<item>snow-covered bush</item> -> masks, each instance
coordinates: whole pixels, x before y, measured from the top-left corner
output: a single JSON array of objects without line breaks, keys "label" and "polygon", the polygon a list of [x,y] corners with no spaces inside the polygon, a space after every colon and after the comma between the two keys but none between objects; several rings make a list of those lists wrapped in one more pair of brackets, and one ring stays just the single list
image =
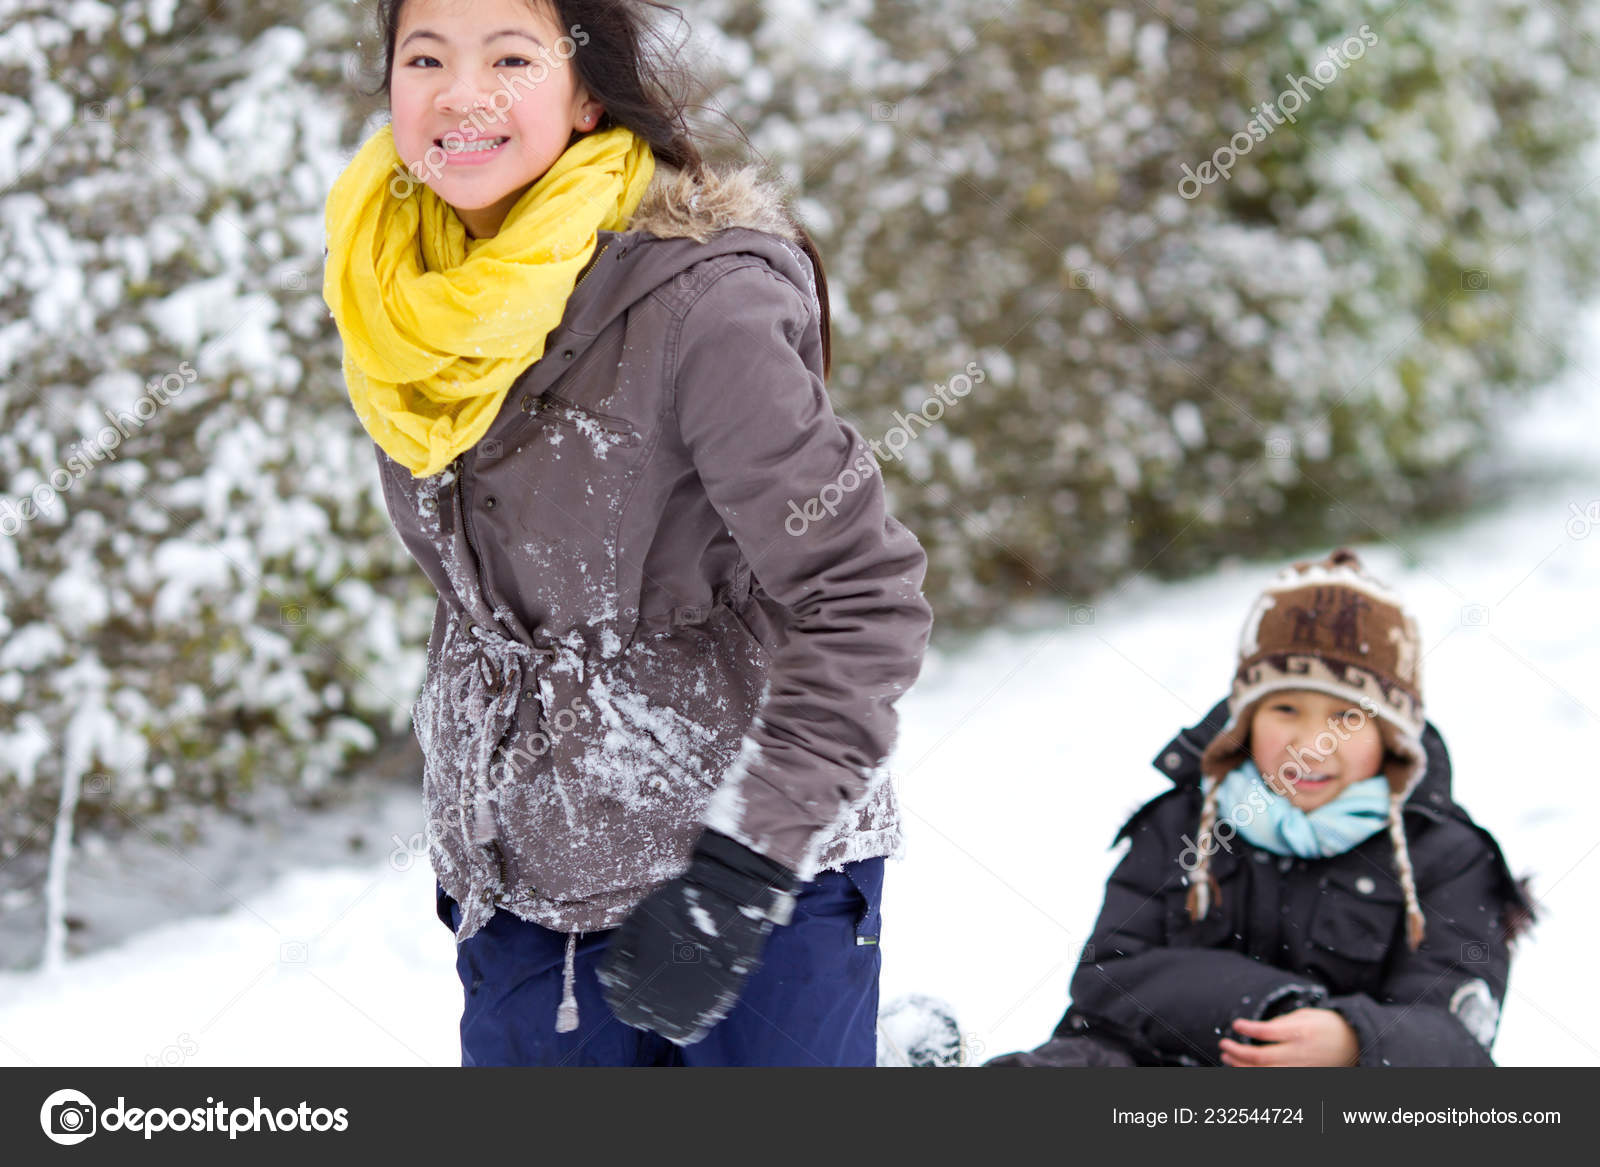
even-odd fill
[{"label": "snow-covered bush", "polygon": [[367,14],[351,5],[296,0],[0,2],[0,10],[0,665],[0,838],[6,850],[43,841],[67,773],[83,778],[79,821],[101,814],[113,825],[169,798],[219,800],[266,780],[315,791],[376,740],[375,727],[404,731],[432,611],[415,568],[387,525],[371,449],[344,396],[337,336],[320,295],[325,191],[354,148],[362,120],[348,65]]},{"label": "snow-covered bush", "polygon": [[1388,7],[1343,0],[1257,0],[1234,3],[1024,0],[1001,6],[974,0],[709,0],[692,10],[723,28],[698,34],[731,78],[721,101],[802,192],[836,294],[836,397],[882,452],[896,513],[916,530],[933,559],[927,589],[944,628],[992,620],[1019,596],[1092,596],[1133,571],[1183,576],[1229,553],[1272,554],[1359,536],[1468,505],[1491,435],[1491,406],[1548,380],[1560,367],[1575,313],[1595,282],[1600,190],[1578,156],[1600,110],[1600,7],[1582,0],[1419,0]]}]

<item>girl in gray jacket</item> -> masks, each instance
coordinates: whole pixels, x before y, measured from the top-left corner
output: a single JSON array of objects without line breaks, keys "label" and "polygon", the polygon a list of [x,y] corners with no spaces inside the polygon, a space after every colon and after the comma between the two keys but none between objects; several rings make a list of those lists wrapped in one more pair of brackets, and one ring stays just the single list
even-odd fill
[{"label": "girl in gray jacket", "polygon": [[387,506],[398,533],[439,594],[422,690],[414,707],[440,919],[454,930],[466,1002],[461,1025],[464,1064],[873,1064],[882,860],[900,849],[900,818],[885,764],[896,737],[895,701],[916,680],[933,616],[921,590],[927,558],[911,533],[888,514],[873,452],[830,407],[827,287],[820,260],[778,187],[754,166],[707,166],[649,54],[651,4],[556,0],[384,0],[379,11],[391,121],[360,150],[329,196],[327,298],[342,332],[352,402],[373,439]]}]

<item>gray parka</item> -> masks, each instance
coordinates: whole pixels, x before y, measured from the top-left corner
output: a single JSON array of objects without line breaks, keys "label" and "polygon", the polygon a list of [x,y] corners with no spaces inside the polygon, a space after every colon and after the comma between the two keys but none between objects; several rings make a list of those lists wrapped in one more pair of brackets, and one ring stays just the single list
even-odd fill
[{"label": "gray parka", "polygon": [[439,594],[413,725],[422,751],[430,855],[441,887],[462,906],[458,941],[473,935],[497,908],[567,933],[614,927],[651,889],[684,870],[697,835],[708,824],[810,879],[818,870],[900,850],[900,816],[884,764],[896,737],[895,701],[917,678],[933,617],[922,590],[927,558],[912,533],[887,513],[876,461],[858,432],[833,414],[823,383],[819,295],[779,191],[752,167],[713,174],[704,183],[661,164],[626,232],[603,232],[542,357],[521,375],[485,437],[438,474],[418,479],[375,446],[387,507],[398,533]]}]

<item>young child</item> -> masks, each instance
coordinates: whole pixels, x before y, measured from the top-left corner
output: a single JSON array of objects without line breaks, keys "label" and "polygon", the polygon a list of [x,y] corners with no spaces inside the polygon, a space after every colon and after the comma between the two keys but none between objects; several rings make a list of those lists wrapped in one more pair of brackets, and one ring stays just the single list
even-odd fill
[{"label": "young child", "polygon": [[1231,694],[1197,726],[1181,731],[1154,761],[1176,786],[1138,810],[1116,836],[1132,844],[1108,882],[1103,907],[1071,984],[1072,1004],[1046,1044],[985,1063],[1004,1066],[1219,1065],[1488,1066],[1508,974],[1511,941],[1534,917],[1526,888],[1511,877],[1496,840],[1451,799],[1449,759],[1437,729],[1422,716],[1419,630],[1399,599],[1364,572],[1356,554],[1341,548],[1320,563],[1295,562],[1260,596],[1245,622]]}]

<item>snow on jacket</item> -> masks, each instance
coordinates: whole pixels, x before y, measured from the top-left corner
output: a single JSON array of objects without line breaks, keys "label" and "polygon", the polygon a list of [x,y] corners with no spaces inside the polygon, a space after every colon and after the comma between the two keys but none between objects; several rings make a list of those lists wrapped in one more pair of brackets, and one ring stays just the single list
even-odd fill
[{"label": "snow on jacket", "polygon": [[1198,725],[1180,732],[1154,762],[1176,785],[1135,812],[1116,837],[1132,842],[1108,881],[1104,905],[1071,983],[1072,1003],[1053,1035],[1099,1034],[1125,1046],[1141,1064],[1221,1065],[1219,1039],[1239,1017],[1260,1019],[1306,1005],[1338,1011],[1356,1032],[1364,1066],[1488,1066],[1510,967],[1505,925],[1515,909],[1528,907],[1494,838],[1452,801],[1450,759],[1436,727],[1426,724],[1427,773],[1404,807],[1404,823],[1426,927],[1425,941],[1413,952],[1404,939],[1404,904],[1386,831],[1340,855],[1310,860],[1276,855],[1235,837],[1211,859],[1222,897],[1203,920],[1192,922],[1186,909],[1186,869],[1179,857],[1194,843],[1201,801],[1199,757],[1228,715],[1224,700]]},{"label": "snow on jacket", "polygon": [[859,433],[833,413],[823,382],[819,294],[780,192],[751,167],[714,173],[703,183],[662,164],[625,232],[603,232],[542,357],[523,373],[485,437],[438,474],[418,480],[376,447],[386,504],[398,534],[439,593],[413,725],[422,750],[430,855],[441,887],[464,908],[457,939],[470,937],[497,909],[566,932],[612,928],[652,889],[682,871],[698,833],[709,824],[807,878],[851,860],[900,853],[899,811],[885,765],[897,732],[896,700],[918,676],[933,617],[922,590],[927,557],[910,531],[888,514],[875,461]]}]

